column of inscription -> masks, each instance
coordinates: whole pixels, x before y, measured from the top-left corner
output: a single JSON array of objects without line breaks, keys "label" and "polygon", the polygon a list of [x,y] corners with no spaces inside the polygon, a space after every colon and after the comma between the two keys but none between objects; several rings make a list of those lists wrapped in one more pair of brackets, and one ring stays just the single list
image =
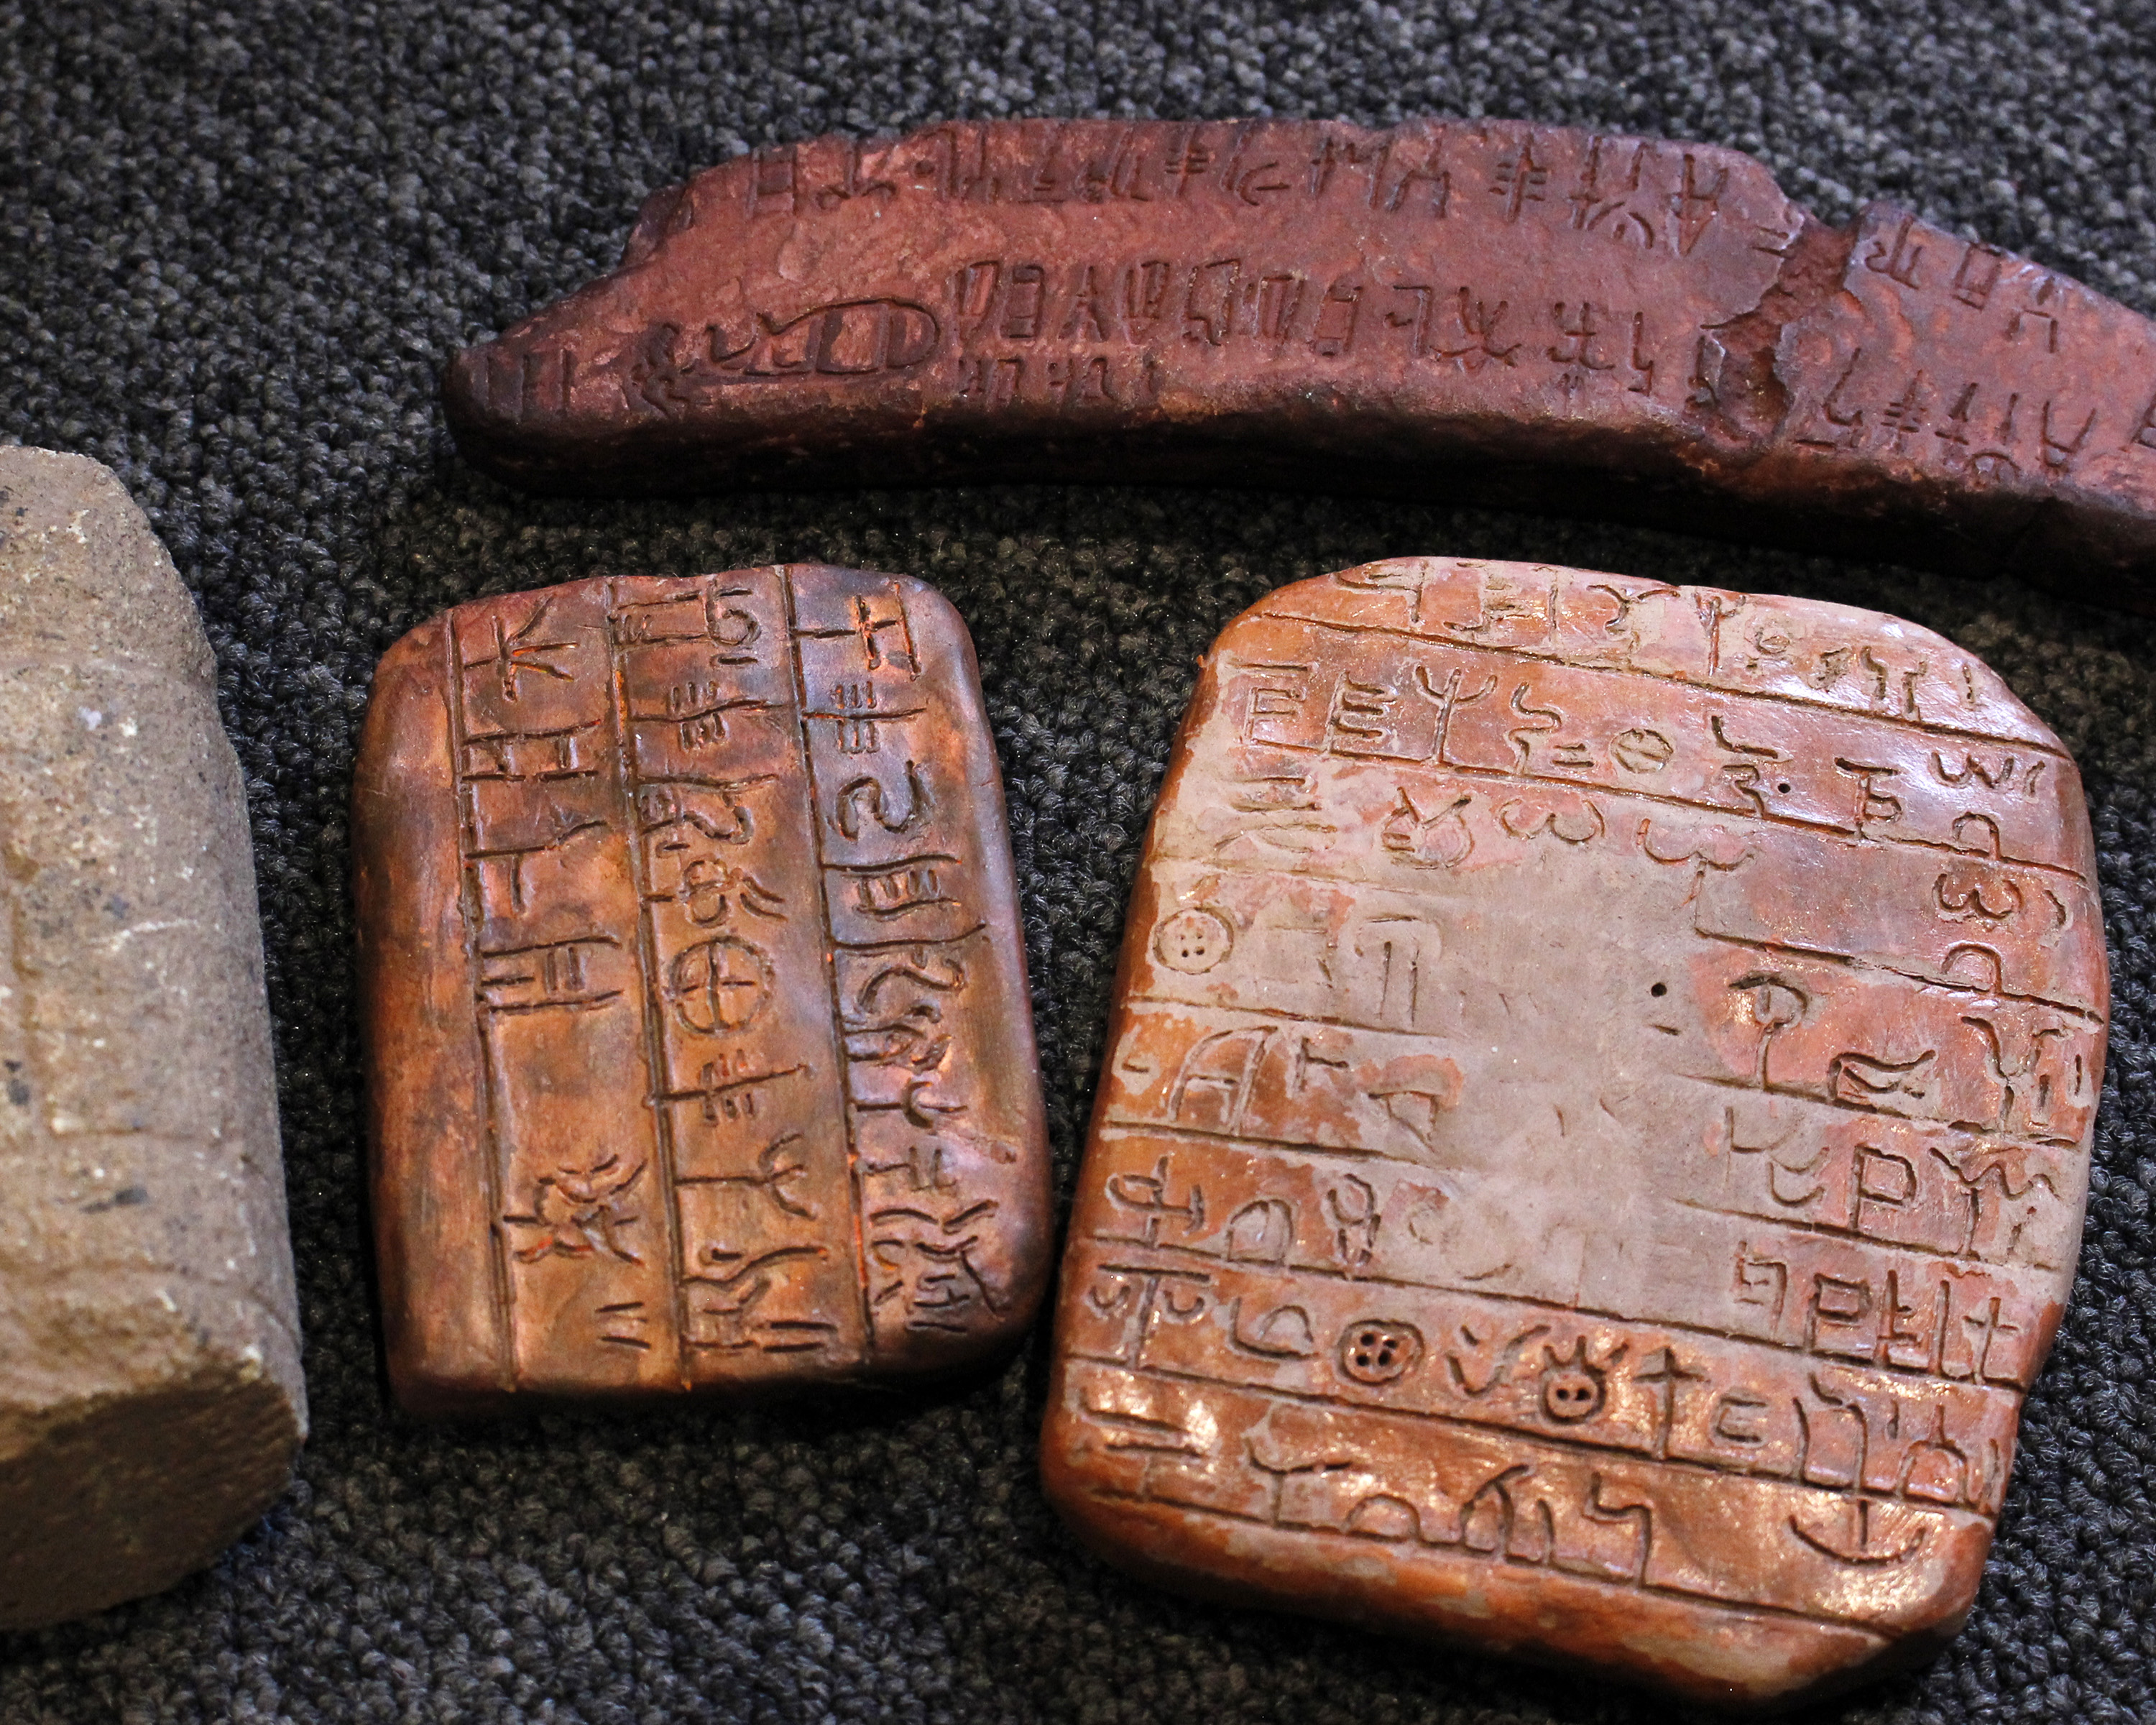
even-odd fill
[{"label": "column of inscription", "polygon": [[996,1221],[1018,1151],[999,1136],[1010,1099],[995,1095],[995,1074],[981,1057],[985,1014],[1009,1009],[995,992],[1004,968],[986,963],[988,886],[976,850],[975,788],[958,776],[964,755],[949,745],[952,715],[937,711],[962,680],[944,629],[917,631],[900,583],[885,578],[824,572],[792,582],[794,634],[839,1020],[844,1037],[848,1125],[861,1220],[862,1286],[878,1361],[894,1364],[987,1325],[1003,1309],[1013,1280],[1012,1244]]},{"label": "column of inscription", "polygon": [[669,1165],[679,1256],[670,1267],[685,1381],[709,1383],[854,1362],[863,1347],[850,1187],[839,1103],[842,1063],[831,1026],[822,920],[798,862],[814,847],[804,796],[783,584],[772,571],[716,578],[617,580],[612,588],[614,660],[627,747],[625,782],[634,818],[647,1030],[654,1051],[653,1105]]},{"label": "column of inscription", "polygon": [[448,639],[466,938],[484,1059],[493,1267],[503,1387],[584,1389],[665,1385],[676,1373],[664,1172],[648,1111],[622,1109],[624,1081],[640,1086],[645,1064],[637,901],[619,789],[613,683],[603,602],[590,591],[506,603],[450,630]]}]

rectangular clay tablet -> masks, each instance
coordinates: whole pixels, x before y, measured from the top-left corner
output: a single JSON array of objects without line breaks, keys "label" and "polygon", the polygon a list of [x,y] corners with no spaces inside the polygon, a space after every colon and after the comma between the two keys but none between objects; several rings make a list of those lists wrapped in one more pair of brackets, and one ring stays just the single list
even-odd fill
[{"label": "rectangular clay tablet", "polygon": [[1045,1133],[1000,787],[967,630],[942,597],[906,578],[793,565],[690,578],[608,578],[468,603],[405,637],[379,668],[358,768],[354,818],[374,1151],[373,1194],[393,1383],[414,1411],[489,1407],[513,1394],[624,1395],[904,1373],[964,1365],[1018,1335],[1045,1280]]},{"label": "rectangular clay tablet", "polygon": [[1044,1468],[1058,1506],[1111,1558],[1171,1584],[1606,1667],[1721,1702],[1792,1698],[1918,1656],[1954,1632],[1973,1599],[2006,1486],[2021,1401],[2049,1347],[2072,1275],[2105,1045],[2107,978],[2089,829],[2074,762],[1985,665],[1938,636],[1875,613],[1537,567],[1415,559],[1287,587],[1229,626],[1209,659],[1147,843],[1065,1267]]}]

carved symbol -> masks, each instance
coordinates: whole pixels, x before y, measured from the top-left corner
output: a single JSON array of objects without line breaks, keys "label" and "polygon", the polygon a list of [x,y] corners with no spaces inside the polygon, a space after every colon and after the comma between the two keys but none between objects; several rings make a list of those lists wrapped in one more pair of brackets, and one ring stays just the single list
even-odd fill
[{"label": "carved symbol", "polygon": [[856,993],[856,1012],[865,1016],[876,1010],[876,998],[888,983],[902,979],[940,993],[963,989],[968,978],[964,965],[959,959],[937,954],[926,947],[916,947],[895,956],[864,981]]},{"label": "carved symbol", "polygon": [[869,1221],[876,1229],[890,1229],[899,1224],[915,1224],[913,1231],[878,1235],[869,1242],[870,1255],[891,1279],[876,1290],[870,1303],[879,1307],[894,1298],[905,1298],[907,1327],[962,1332],[969,1327],[969,1315],[977,1306],[998,1313],[1004,1306],[973,1255],[982,1238],[978,1230],[952,1240],[974,1222],[993,1216],[999,1206],[993,1199],[983,1199],[942,1219],[913,1206],[872,1211]]},{"label": "carved symbol", "polygon": [[1426,1055],[1409,1055],[1390,1060],[1366,1086],[1366,1093],[1383,1106],[1389,1117],[1426,1150],[1435,1148],[1437,1116],[1457,1102],[1464,1081],[1458,1066],[1447,1058]]},{"label": "carved symbol", "polygon": [[619,1157],[609,1157],[587,1169],[560,1168],[539,1178],[533,1215],[505,1217],[508,1224],[545,1229],[545,1236],[514,1251],[518,1261],[530,1263],[555,1254],[578,1259],[603,1254],[634,1265],[643,1261],[616,1237],[615,1229],[634,1223],[639,1218],[623,1209],[624,1201],[644,1170],[642,1161],[619,1173]]},{"label": "carved symbol", "polygon": [[1772,1044],[1778,1033],[1802,1019],[1810,1004],[1808,993],[1792,981],[1776,973],[1760,972],[1741,976],[1729,984],[1732,991],[1748,991],[1751,998],[1744,1003],[1748,1015],[1759,1029],[1760,1040],[1754,1081],[1763,1089],[1768,1084],[1768,1063]]},{"label": "carved symbol", "polygon": [[880,780],[865,775],[849,782],[838,792],[833,819],[840,834],[850,841],[860,838],[862,810],[888,834],[904,834],[926,823],[934,809],[935,803],[916,763],[909,760],[904,764],[909,798],[903,814],[886,808],[886,790]]},{"label": "carved symbol", "polygon": [[1299,1305],[1286,1305],[1273,1308],[1248,1326],[1243,1322],[1240,1295],[1227,1308],[1231,1344],[1241,1351],[1268,1359],[1304,1358],[1311,1357],[1317,1351],[1306,1309]]},{"label": "carved symbol", "polygon": [[1604,1502],[1604,1478],[1600,1472],[1591,1475],[1589,1489],[1582,1509],[1589,1521],[1609,1526],[1628,1522],[1633,1525],[1638,1536],[1635,1558],[1628,1570],[1628,1579],[1637,1582],[1645,1575],[1653,1537],[1653,1508],[1645,1502],[1612,1504]]},{"label": "carved symbol", "polygon": [[1166,919],[1158,928],[1153,945],[1156,956],[1167,968],[1184,974],[1199,974],[1211,970],[1224,960],[1231,951],[1234,939],[1232,926],[1218,911],[1202,907],[1185,909]]},{"label": "carved symbol", "polygon": [[731,695],[724,684],[692,681],[670,686],[665,694],[665,716],[675,724],[678,745],[685,752],[719,747],[732,737],[732,715],[768,711],[769,703],[757,699]]},{"label": "carved symbol", "polygon": [[1215,1096],[1219,1111],[1219,1129],[1232,1134],[1239,1129],[1255,1069],[1276,1031],[1271,1026],[1228,1029],[1208,1035],[1191,1046],[1171,1087],[1168,1101],[1169,1119],[1180,1120],[1194,1091]]},{"label": "carved symbol", "polygon": [[678,326],[661,326],[671,334],[652,346],[644,362],[665,398],[654,405],[679,407],[688,403],[685,385],[705,381],[724,385],[808,376],[857,377],[911,370],[933,356],[942,341],[942,327],[933,311],[910,300],[881,299],[820,305],[783,322],[763,312],[753,312],[747,336],[737,341],[716,323],[706,327],[706,351],[682,364],[671,352],[680,336]]},{"label": "carved symbol", "polygon": [[1466,860],[1474,848],[1474,837],[1460,812],[1473,801],[1471,794],[1460,794],[1426,817],[1422,814],[1404,787],[1400,787],[1395,808],[1380,829],[1380,843],[1385,850],[1415,866],[1453,869]]},{"label": "carved symbol", "polygon": [[1374,1386],[1392,1383],[1404,1376],[1419,1363],[1424,1351],[1423,1337],[1415,1326],[1404,1322],[1365,1318],[1350,1325],[1342,1335],[1337,1351],[1342,1373],[1357,1383]]},{"label": "carved symbol", "polygon": [[1517,839],[1529,839],[1545,831],[1568,845],[1584,845],[1602,835],[1605,827],[1600,809],[1590,798],[1558,792],[1547,796],[1517,798],[1504,804],[1498,811],[1499,821],[1507,834]]},{"label": "carved symbol", "polygon": [[765,1337],[760,1340],[749,1334],[748,1317],[778,1285],[771,1266],[798,1259],[820,1260],[829,1250],[822,1245],[787,1245],[752,1255],[714,1245],[706,1247],[700,1264],[690,1272],[692,1280],[730,1297],[722,1303],[700,1306],[699,1313],[719,1320],[719,1338],[713,1343],[695,1344],[737,1352],[753,1347],[771,1353],[809,1353],[826,1347],[837,1326],[823,1319],[773,1320],[764,1325]]},{"label": "carved symbol", "polygon": [[547,836],[531,845],[467,850],[465,854],[470,860],[508,860],[511,907],[520,910],[527,907],[530,897],[526,867],[531,860],[551,853],[565,851],[571,841],[587,833],[606,833],[611,830],[605,819],[583,819],[557,806],[549,798],[544,804]]},{"label": "carved symbol", "polygon": [[890,709],[880,707],[878,691],[872,678],[863,678],[833,685],[830,709],[819,716],[834,721],[837,744],[842,752],[851,754],[876,753],[881,750],[881,725],[892,721],[916,716],[919,709]]},{"label": "carved symbol", "polygon": [[1561,1355],[1554,1348],[1544,1346],[1545,1366],[1540,1383],[1540,1404],[1546,1416],[1559,1424],[1579,1424],[1600,1412],[1606,1400],[1606,1375],[1624,1357],[1628,1345],[1620,1343],[1605,1359],[1597,1363],[1589,1353],[1586,1337],[1580,1337],[1568,1351]]},{"label": "carved symbol", "polygon": [[1503,199],[1506,220],[1516,223],[1526,202],[1543,202],[1550,172],[1549,164],[1535,157],[1535,141],[1531,133],[1516,156],[1506,157],[1498,163],[1489,193]]},{"label": "carved symbol", "polygon": [[[745,845],[755,836],[754,817],[744,793],[777,783],[777,774],[766,773],[741,780],[701,786],[695,792],[678,784],[647,784],[638,793],[637,807],[639,829],[648,834],[661,832],[670,827],[684,827],[712,843],[728,845]],[[660,850],[670,853],[687,848],[690,841],[685,835],[675,835],[658,841]],[[711,797],[703,792],[714,793],[724,809],[723,818],[709,811]]]},{"label": "carved symbol", "polygon": [[1738,1303],[1769,1308],[1769,1323],[1778,1325],[1786,1301],[1789,1272],[1787,1261],[1752,1253],[1748,1240],[1740,1241],[1735,1260],[1732,1292]]},{"label": "carved symbol", "polygon": [[691,922],[706,927],[722,926],[730,922],[735,907],[766,920],[783,920],[784,898],[766,887],[745,868],[725,865],[713,858],[693,858],[682,865],[678,887],[668,897],[680,901]]},{"label": "carved symbol", "polygon": [[1373,1189],[1358,1176],[1349,1174],[1328,1190],[1324,1202],[1336,1224],[1336,1248],[1342,1262],[1351,1275],[1366,1266],[1373,1255],[1379,1225],[1376,1196]]},{"label": "carved symbol", "polygon": [[514,1014],[549,1009],[584,1010],[599,1007],[619,998],[622,990],[594,988],[589,969],[598,952],[619,945],[613,936],[598,935],[516,947],[482,951],[478,994],[482,1005],[494,1012]]},{"label": "carved symbol", "polygon": [[1865,431],[1865,413],[1862,407],[1851,407],[1842,400],[1843,394],[1862,360],[1864,349],[1861,346],[1853,350],[1848,362],[1820,404],[1818,411],[1837,431],[1833,436],[1801,436],[1796,440],[1801,444],[1828,450],[1854,450],[1861,446]]},{"label": "carved symbol", "polygon": [[1687,1382],[1704,1380],[1709,1374],[1684,1367],[1674,1349],[1666,1346],[1657,1351],[1633,1377],[1632,1381],[1657,1386],[1661,1407],[1654,1450],[1658,1458],[1666,1456],[1682,1384]]},{"label": "carved symbol", "polygon": [[1163,1154],[1151,1175],[1124,1172],[1111,1175],[1104,1184],[1108,1196],[1119,1205],[1137,1211],[1143,1217],[1142,1244],[1157,1246],[1163,1219],[1170,1216],[1180,1217],[1185,1235],[1195,1234],[1203,1228],[1205,1211],[1202,1189],[1195,1185],[1188,1186],[1183,1200],[1178,1204],[1168,1198],[1170,1157]]},{"label": "carved symbol", "polygon": [[[2025,1036],[2020,1058],[2012,1065],[2007,1064],[2005,1041],[1993,1019],[1966,1015],[1962,1021],[1978,1031],[1984,1044],[1991,1076],[2000,1090],[2000,1102],[1991,1128],[2001,1133],[2013,1129],[2017,1101],[2024,1126],[2038,1132],[2051,1126],[2055,1081],[2053,1074],[2040,1070],[2045,1064],[2046,1042],[2066,1040],[2067,1029],[2056,1024],[2041,1024]],[[2032,1095],[2028,1088],[2017,1088],[2020,1080],[2036,1079]],[[2076,1070],[2073,1099],[2078,1101],[2081,1086]]]},{"label": "carved symbol", "polygon": [[1953,298],[1974,310],[1983,311],[1998,282],[2009,254],[1997,248],[1979,243],[1969,244],[1950,289]]},{"label": "carved symbol", "polygon": [[789,1147],[799,1143],[803,1135],[796,1131],[782,1135],[758,1153],[756,1173],[706,1177],[705,1183],[742,1185],[762,1191],[779,1210],[803,1219],[814,1219],[818,1212],[793,1189],[796,1183],[809,1178],[808,1165]]},{"label": "carved symbol", "polygon": [[1650,728],[1636,727],[1622,732],[1611,741],[1611,755],[1619,766],[1627,771],[1641,774],[1659,772],[1673,757],[1674,746],[1666,737]]},{"label": "carved symbol", "polygon": [[1880,783],[1899,775],[1901,768],[1889,765],[1868,764],[1836,757],[1836,771],[1857,779],[1859,787],[1853,822],[1861,834],[1871,823],[1890,824],[1898,819],[1905,809],[1902,799],[1879,788]]},{"label": "carved symbol", "polygon": [[2020,909],[2024,900],[2018,885],[2010,878],[1964,865],[1943,872],[1935,881],[1934,901],[1941,915],[1955,920],[1971,920],[1993,926],[2008,920]]},{"label": "carved symbol", "polygon": [[[1509,1381],[1521,1356],[1529,1344],[1551,1331],[1548,1324],[1535,1324],[1508,1340],[1487,1369],[1480,1384],[1471,1382],[1460,1354],[1448,1352],[1446,1358],[1447,1372],[1455,1389],[1471,1399],[1482,1399]],[[1470,1327],[1463,1323],[1458,1331],[1461,1340],[1470,1349],[1480,1349],[1489,1338],[1476,1335]]]},{"label": "carved symbol", "polygon": [[855,875],[854,910],[877,918],[892,918],[933,905],[957,902],[951,894],[944,891],[938,865],[955,865],[958,858],[949,853],[921,853],[887,866],[845,867],[843,871]]},{"label": "carved symbol", "polygon": [[1933,1526],[1930,1519],[1896,1505],[1877,1505],[1861,1497],[1845,1502],[1846,1518],[1842,1527],[1833,1527],[1822,1519],[1807,1522],[1794,1512],[1788,1517],[1790,1528],[1805,1544],[1844,1563],[1861,1567],[1878,1567],[1905,1562],[1924,1545]]},{"label": "carved symbol", "polygon": [[[1815,1202],[1826,1190],[1824,1182],[1815,1177],[1835,1149],[1832,1141],[1822,1143],[1808,1160],[1799,1161],[1784,1158],[1779,1153],[1794,1134],[1794,1129],[1771,1143],[1746,1143],[1738,1137],[1735,1108],[1725,1110],[1727,1140],[1732,1156],[1765,1154],[1768,1158],[1768,1189],[1771,1200],[1785,1208],[1801,1209]],[[1785,1177],[1792,1183],[1785,1186]]]},{"label": "carved symbol", "polygon": [[1086,1402],[1084,1413],[1109,1429],[1102,1446],[1111,1450],[1132,1450],[1173,1455],[1204,1455],[1205,1450],[1185,1427],[1178,1422],[1140,1415]]},{"label": "carved symbol", "polygon": [[1702,182],[1698,174],[1696,157],[1688,151],[1684,155],[1681,187],[1671,198],[1671,206],[1678,218],[1678,252],[1687,256],[1719,212],[1718,199],[1727,183],[1727,167],[1717,166],[1712,181]]},{"label": "carved symbol", "polygon": [[1473,374],[1493,360],[1510,368],[1517,366],[1516,354],[1523,343],[1517,340],[1505,347],[1496,346],[1496,334],[1509,308],[1509,302],[1500,300],[1493,308],[1485,300],[1472,298],[1465,286],[1459,290],[1455,314],[1467,342],[1458,347],[1440,347],[1440,357],[1457,362],[1463,371]]},{"label": "carved symbol", "polygon": [[1836,1100],[1874,1108],[1900,1095],[1920,1101],[1927,1096],[1936,1050],[1928,1050],[1906,1061],[1888,1061],[1851,1050],[1835,1055],[1829,1066],[1830,1092]]},{"label": "carved symbol", "polygon": [[1924,247],[1912,239],[1915,217],[1905,214],[1896,228],[1891,243],[1883,238],[1874,241],[1864,260],[1867,270],[1887,276],[1911,289],[1918,288],[1917,269],[1924,253]]},{"label": "carved symbol", "polygon": [[488,619],[493,636],[493,651],[481,659],[462,661],[462,668],[467,672],[490,668],[497,673],[502,699],[511,702],[520,699],[520,676],[535,675],[573,681],[573,674],[550,662],[548,655],[572,650],[576,644],[572,641],[534,641],[530,638],[539,630],[553,601],[542,598],[521,626],[512,633],[507,628],[505,619],[497,614]]},{"label": "carved symbol", "polygon": [[595,1307],[595,1314],[601,1324],[596,1335],[598,1341],[645,1352],[650,1351],[651,1343],[641,1336],[624,1333],[605,1326],[643,1326],[650,1321],[644,1314],[645,1302],[639,1300],[606,1303]]},{"label": "carved symbol", "polygon": [[893,1017],[861,1019],[849,1015],[844,1024],[844,1045],[849,1060],[860,1064],[908,1067],[917,1072],[927,1072],[941,1066],[952,1045],[952,1037],[942,1032],[942,1012],[938,1002],[918,999]]},{"label": "carved symbol", "polygon": [[1230,1261],[1283,1264],[1286,1260],[1294,1235],[1294,1209],[1286,1199],[1260,1197],[1244,1205],[1230,1219],[1226,1230],[1227,1255]]},{"label": "carved symbol", "polygon": [[805,1062],[782,1069],[757,1069],[751,1066],[745,1053],[738,1052],[730,1059],[723,1054],[702,1064],[695,1086],[686,1090],[664,1091],[664,1101],[697,1102],[704,1122],[715,1124],[722,1117],[729,1121],[757,1116],[760,1087],[777,1080],[810,1071]]},{"label": "carved symbol", "polygon": [[[1657,829],[1654,816],[1641,816],[1636,835],[1643,854],[1657,864],[1675,865],[1688,862],[1697,864],[1700,874],[1709,869],[1721,873],[1732,871],[1753,855],[1748,839],[1717,824],[1696,829],[1666,822]],[[1659,845],[1654,836],[1658,829],[1664,836]]]},{"label": "carved symbol", "polygon": [[1952,1152],[1934,1144],[1929,1153],[1949,1171],[1969,1207],[1959,1250],[1964,1253],[1999,1261],[2023,1261],[2039,1268],[2056,1268],[2048,1256],[2040,1258],[2024,1248],[2025,1231],[2039,1224],[2047,1201],[2055,1204],[2060,1198],[2059,1187],[2041,1163],[2058,1153],[2030,1146],[1979,1143]]},{"label": "carved symbol", "polygon": [[756,947],[733,936],[721,936],[683,950],[670,965],[666,995],[680,1022],[690,1029],[706,1034],[731,1034],[744,1028],[757,1018],[770,999],[774,978],[769,962]]}]

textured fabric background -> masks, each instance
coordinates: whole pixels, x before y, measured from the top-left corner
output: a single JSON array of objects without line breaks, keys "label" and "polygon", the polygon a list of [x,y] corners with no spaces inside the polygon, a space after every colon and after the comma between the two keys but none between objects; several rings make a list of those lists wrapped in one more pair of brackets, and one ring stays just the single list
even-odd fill
[{"label": "textured fabric background", "polygon": [[1046,1511],[1034,1476],[1045,1336],[998,1380],[957,1394],[742,1414],[706,1410],[433,1431],[393,1417],[381,1390],[363,1217],[344,801],[372,665],[400,632],[458,599],[610,571],[686,571],[801,557],[910,570],[941,585],[973,624],[1008,781],[1061,1190],[1068,1194],[1135,848],[1198,655],[1224,620],[1272,585],[1380,555],[1429,551],[1533,558],[1878,605],[1938,629],[1989,659],[2080,755],[2093,803],[2116,978],[2112,1053],[2076,1301],[2029,1412],[2003,1527],[1973,1623],[1936,1666],[1831,1713],[1892,1721],[2156,1719],[2151,1048],[2156,985],[2156,636],[2148,624],[2004,585],[1480,511],[1471,491],[1413,506],[1244,495],[1023,489],[614,505],[513,495],[465,470],[444,436],[434,379],[447,355],[607,267],[648,191],[752,145],[964,115],[1338,116],[1374,125],[1420,112],[1530,117],[1719,142],[1755,152],[1826,217],[1884,193],[2156,311],[2156,8],[2136,4],[1312,4],[998,0],[535,8],[338,0],[295,5],[0,5],[0,436],[90,453],[116,467],[153,517],[204,608],[252,794],[315,1431],[288,1497],[221,1564],[162,1597],[0,1645],[0,1720],[490,1720],[1651,1721],[1669,1709],[1606,1686],[1262,1615],[1194,1607],[1117,1578],[1080,1553]]}]

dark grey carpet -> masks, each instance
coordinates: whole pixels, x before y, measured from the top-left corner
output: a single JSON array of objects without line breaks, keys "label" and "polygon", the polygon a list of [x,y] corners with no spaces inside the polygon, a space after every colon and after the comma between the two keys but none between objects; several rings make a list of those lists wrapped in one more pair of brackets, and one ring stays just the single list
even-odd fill
[{"label": "dark grey carpet", "polygon": [[647,191],[755,143],[962,114],[1312,115],[1379,122],[1422,111],[1534,117],[1728,143],[1758,153],[1825,216],[1887,193],[2156,311],[2156,11],[2146,5],[1727,3],[1362,4],[876,1],[532,8],[414,3],[72,7],[0,2],[0,436],[90,453],[116,467],[151,513],[206,612],[253,797],[316,1432],[290,1495],[218,1568],[162,1597],[0,1647],[0,1719],[1305,1721],[1659,1720],[1668,1709],[1611,1688],[1286,1620],[1191,1606],[1122,1580],[1081,1555],[1049,1515],[1034,1480],[1043,1338],[998,1381],[951,1397],[744,1414],[704,1411],[442,1433],[393,1418],[381,1394],[362,1221],[344,802],[372,664],[398,633],[455,599],[613,569],[678,570],[807,557],[911,570],[942,585],[973,622],[1008,778],[1060,1172],[1067,1192],[1135,847],[1197,654],[1222,622],[1270,585],[1377,555],[1427,550],[1516,556],[1878,604],[1941,629],[1988,658],[2080,753],[2093,799],[2117,977],[2113,1050],[2076,1302],[2030,1412],[2005,1522],[1974,1622],[1933,1668],[1836,1712],[1877,1720],[2156,1719],[2152,1034],[2156,1034],[2156,639],[2149,625],[1999,586],[1476,511],[1472,495],[1437,506],[1037,490],[611,506],[514,496],[462,469],[444,435],[434,380],[445,355],[606,267]]}]

